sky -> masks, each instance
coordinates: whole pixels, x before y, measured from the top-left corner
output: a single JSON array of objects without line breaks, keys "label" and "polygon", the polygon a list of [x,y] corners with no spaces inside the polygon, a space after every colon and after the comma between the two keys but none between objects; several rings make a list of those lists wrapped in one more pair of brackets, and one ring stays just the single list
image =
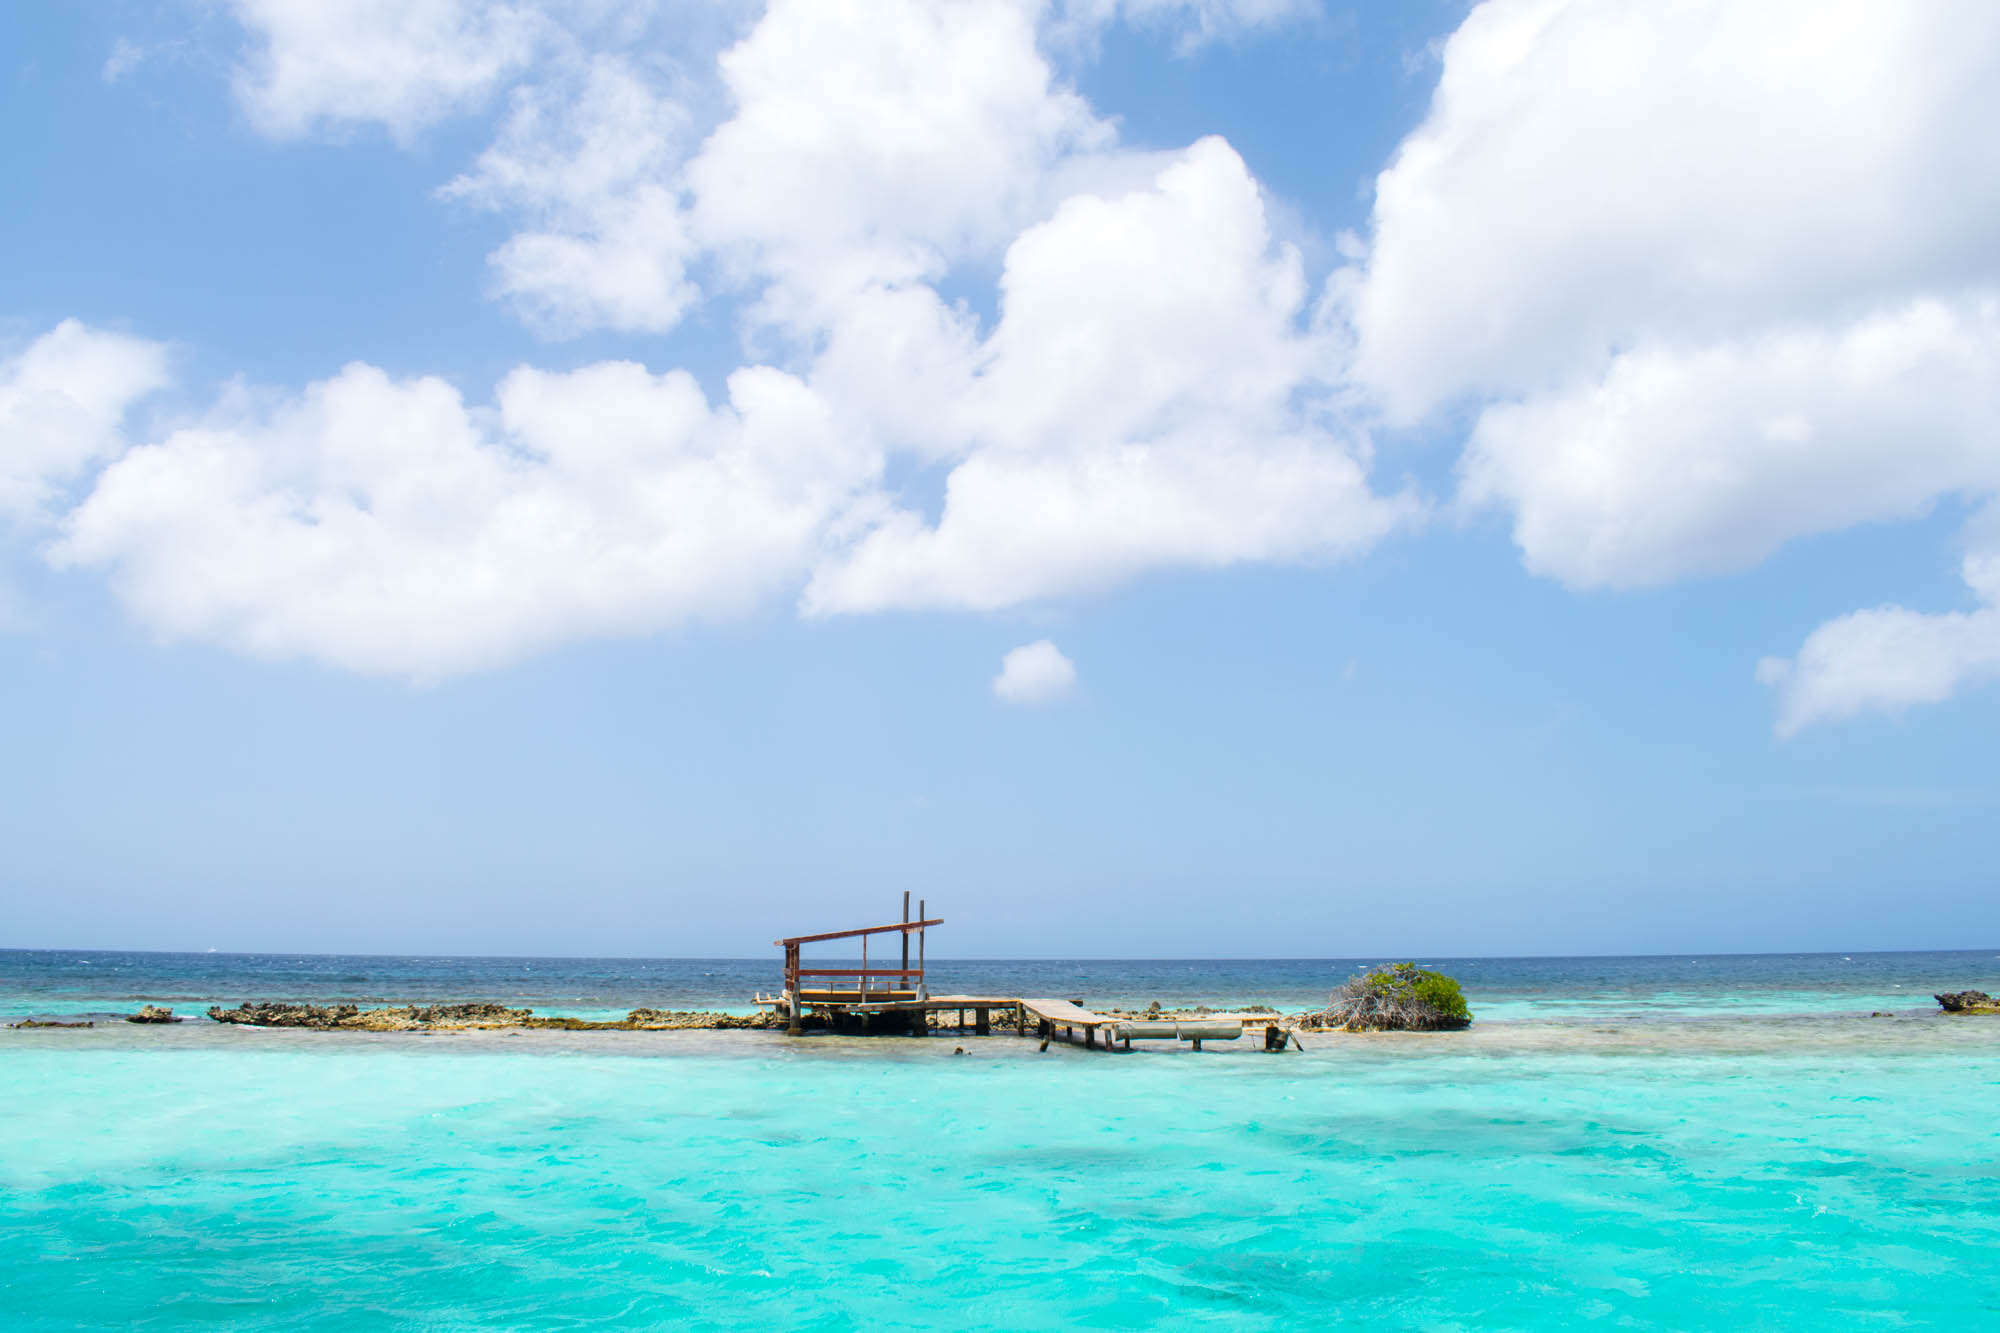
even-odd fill
[{"label": "sky", "polygon": [[966,957],[1335,957],[1963,948],[1999,946],[2000,689],[2000,8],[1977,0],[1498,0],[1349,5],[1334,0],[188,0],[0,8],[0,947],[758,957],[776,936],[888,920],[908,889],[945,919],[935,950]]}]

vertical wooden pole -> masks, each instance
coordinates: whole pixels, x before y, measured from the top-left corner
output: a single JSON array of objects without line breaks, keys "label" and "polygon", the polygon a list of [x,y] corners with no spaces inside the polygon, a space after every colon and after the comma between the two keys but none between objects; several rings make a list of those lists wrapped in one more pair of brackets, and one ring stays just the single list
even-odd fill
[{"label": "vertical wooden pole", "polygon": [[[917,969],[920,974],[917,987],[920,999],[928,999],[927,978],[921,974],[926,970],[925,953],[925,940],[927,932],[920,928],[918,932],[918,960]],[[926,901],[919,899],[918,920],[927,920]]]},{"label": "vertical wooden pole", "polygon": [[[901,967],[906,973],[909,969],[909,960],[910,944],[908,931],[904,929],[901,933]],[[903,893],[902,920],[906,925],[910,920],[910,892],[906,889]],[[898,988],[906,988],[910,979],[906,977],[899,979]]]},{"label": "vertical wooden pole", "polygon": [[862,935],[862,947],[861,966],[864,974],[860,979],[861,1000],[866,1002],[869,980],[865,974],[868,967],[868,936]]},{"label": "vertical wooden pole", "polygon": [[787,1035],[802,1035],[802,1002],[800,994],[800,945],[789,945],[786,950],[786,988],[788,996],[788,1014]]}]

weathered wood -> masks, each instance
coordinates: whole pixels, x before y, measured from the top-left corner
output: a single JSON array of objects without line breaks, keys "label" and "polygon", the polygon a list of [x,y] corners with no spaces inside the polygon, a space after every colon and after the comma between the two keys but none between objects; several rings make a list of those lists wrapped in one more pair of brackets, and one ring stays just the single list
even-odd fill
[{"label": "weathered wood", "polygon": [[840,931],[786,938],[774,941],[774,947],[789,948],[806,944],[839,939],[854,938],[892,932],[905,932],[943,924],[942,918],[904,922]]},{"label": "weathered wood", "polygon": [[923,975],[920,969],[870,968],[801,968],[796,970],[796,974],[802,976],[898,977],[903,978]]},{"label": "weathered wood", "polygon": [[1106,1017],[1083,1009],[1073,1002],[1059,999],[1039,998],[1027,998],[1022,1001],[1030,1010],[1042,1016],[1056,1021],[1095,1025],[1114,1021]]}]

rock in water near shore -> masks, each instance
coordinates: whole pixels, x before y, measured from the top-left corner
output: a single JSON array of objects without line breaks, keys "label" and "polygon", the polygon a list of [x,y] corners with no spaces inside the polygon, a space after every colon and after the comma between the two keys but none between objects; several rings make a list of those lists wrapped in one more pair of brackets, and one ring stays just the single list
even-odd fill
[{"label": "rock in water near shore", "polygon": [[1969,990],[1960,992],[1937,993],[1934,997],[1946,1013],[1983,1013],[2000,1014],[2000,1002],[1983,991]]},{"label": "rock in water near shore", "polygon": [[353,1004],[324,1006],[301,1003],[271,1002],[247,1002],[234,1009],[211,1006],[206,1013],[210,1019],[222,1023],[277,1027],[334,1028],[359,1015],[359,1008]]},{"label": "rock in water near shore", "polygon": [[522,1026],[531,1022],[532,1010],[481,1002],[419,1006],[395,1006],[363,1010],[352,1004],[320,1005],[292,1002],[249,1002],[230,1010],[214,1005],[207,1015],[216,1022],[272,1027],[398,1031],[437,1026]]},{"label": "rock in water near shore", "polygon": [[1381,966],[1352,978],[1330,997],[1328,1009],[1307,1019],[1313,1026],[1350,1031],[1427,1031],[1462,1030],[1471,1024],[1471,1014],[1456,979],[1406,963]]},{"label": "rock in water near shore", "polygon": [[181,1021],[177,1019],[170,1008],[148,1004],[135,1013],[127,1016],[125,1022],[139,1024],[163,1024]]}]

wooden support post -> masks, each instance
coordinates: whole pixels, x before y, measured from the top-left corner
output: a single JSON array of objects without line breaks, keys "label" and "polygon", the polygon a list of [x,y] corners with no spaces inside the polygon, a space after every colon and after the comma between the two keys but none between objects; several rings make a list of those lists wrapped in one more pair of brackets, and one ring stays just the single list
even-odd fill
[{"label": "wooden support post", "polygon": [[1198,1052],[1202,1049],[1202,1038],[1196,1037],[1191,1039],[1192,1043],[1193,1049]]},{"label": "wooden support post", "polygon": [[[901,946],[901,967],[906,973],[909,969],[909,931],[900,932]],[[902,919],[905,924],[909,922],[910,893],[906,889],[903,893]],[[903,982],[907,984],[907,977]]]},{"label": "wooden support post", "polygon": [[787,946],[785,960],[787,1008],[787,1035],[795,1036],[802,1035],[802,1002],[800,996],[800,945]]},{"label": "wooden support post", "polygon": [[1026,1008],[1024,1004],[1017,1003],[1014,1007],[1017,1030],[1017,1036],[1025,1037],[1027,1032]]},{"label": "wooden support post", "polygon": [[989,1009],[985,1006],[975,1007],[975,1034],[981,1036],[990,1035]]}]

